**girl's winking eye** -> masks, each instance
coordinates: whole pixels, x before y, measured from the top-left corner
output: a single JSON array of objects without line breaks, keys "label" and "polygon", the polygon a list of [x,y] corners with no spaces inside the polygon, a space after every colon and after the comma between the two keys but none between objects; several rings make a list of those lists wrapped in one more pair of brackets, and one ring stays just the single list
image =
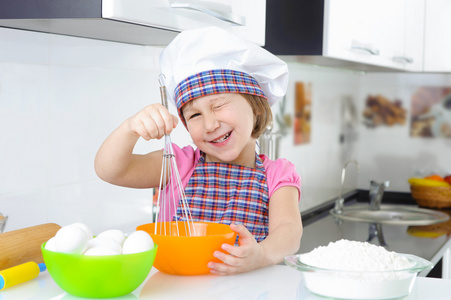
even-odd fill
[{"label": "girl's winking eye", "polygon": [[224,98],[216,100],[214,104],[212,105],[213,109],[219,109],[221,108],[228,103],[229,100],[227,98]]},{"label": "girl's winking eye", "polygon": [[214,109],[218,109],[222,108],[225,104],[226,103],[221,103],[216,105],[212,108]]}]

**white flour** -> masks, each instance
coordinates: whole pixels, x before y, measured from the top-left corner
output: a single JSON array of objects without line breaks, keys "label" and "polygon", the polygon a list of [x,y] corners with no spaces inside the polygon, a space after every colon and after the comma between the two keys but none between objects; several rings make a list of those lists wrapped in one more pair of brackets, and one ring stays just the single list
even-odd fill
[{"label": "white flour", "polygon": [[328,297],[346,299],[390,299],[407,296],[411,290],[416,274],[408,271],[395,271],[408,269],[416,264],[405,257],[394,252],[387,251],[385,248],[367,243],[345,240],[339,241],[330,243],[326,246],[319,247],[308,253],[300,255],[299,261],[312,266],[337,271],[324,271],[302,272],[304,285],[313,293]]},{"label": "white flour", "polygon": [[405,257],[394,252],[387,251],[385,248],[365,242],[351,241],[342,239],[336,242],[332,242],[327,246],[321,246],[308,253],[301,256],[302,262],[315,267],[345,271],[358,271],[362,272],[402,270],[412,267],[414,263],[410,261]]}]

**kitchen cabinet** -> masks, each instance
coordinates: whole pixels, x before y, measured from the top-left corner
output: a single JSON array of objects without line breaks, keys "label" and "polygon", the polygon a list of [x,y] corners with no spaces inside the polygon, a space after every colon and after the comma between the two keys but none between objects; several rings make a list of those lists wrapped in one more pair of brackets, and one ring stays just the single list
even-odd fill
[{"label": "kitchen cabinet", "polygon": [[0,27],[20,29],[120,42],[145,45],[166,45],[182,30],[211,26],[224,28],[258,44],[263,45],[265,41],[265,0],[240,1],[236,0],[213,0],[205,1],[193,0],[185,1],[163,0],[79,0],[75,1],[67,0],[0,0]]},{"label": "kitchen cabinet", "polygon": [[177,32],[184,30],[210,26],[214,26],[227,29],[241,36],[258,44],[263,45],[265,40],[264,34],[265,22],[265,0],[249,0],[245,1],[229,0],[216,0],[202,1],[192,0],[188,1],[166,0],[149,1],[147,0],[103,0],[102,5],[102,17],[107,19],[160,28]]},{"label": "kitchen cabinet", "polygon": [[422,16],[424,5],[421,0],[408,1],[404,0],[386,0],[372,1],[350,0],[331,0],[326,2],[326,19],[324,33],[325,44],[323,50],[325,56],[398,69],[420,71],[422,67],[422,31],[423,27]]},{"label": "kitchen cabinet", "polygon": [[[288,4],[281,4],[277,1],[267,0],[267,11],[266,48],[275,54],[293,57],[297,60],[331,66],[347,66],[355,69],[368,70],[399,70],[422,71],[424,14],[424,0],[381,0],[377,1],[369,0],[335,0],[313,1],[292,1]],[[283,19],[276,19],[280,16],[287,17]],[[286,34],[279,33],[286,30]]]},{"label": "kitchen cabinet", "polygon": [[426,0],[425,31],[424,62],[424,71],[429,72],[451,72],[451,58],[450,54],[451,50],[451,37],[449,33],[449,28],[451,28],[451,20],[449,16],[451,12],[451,2],[447,0]]}]

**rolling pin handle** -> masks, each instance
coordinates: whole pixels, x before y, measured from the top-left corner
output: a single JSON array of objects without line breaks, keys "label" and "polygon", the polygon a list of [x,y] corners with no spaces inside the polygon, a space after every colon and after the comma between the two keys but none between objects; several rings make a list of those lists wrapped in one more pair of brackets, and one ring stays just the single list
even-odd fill
[{"label": "rolling pin handle", "polygon": [[45,264],[43,263],[38,264],[34,262],[29,262],[22,264],[0,271],[0,291],[9,287],[31,280],[37,277],[39,273],[45,270],[46,268]]}]

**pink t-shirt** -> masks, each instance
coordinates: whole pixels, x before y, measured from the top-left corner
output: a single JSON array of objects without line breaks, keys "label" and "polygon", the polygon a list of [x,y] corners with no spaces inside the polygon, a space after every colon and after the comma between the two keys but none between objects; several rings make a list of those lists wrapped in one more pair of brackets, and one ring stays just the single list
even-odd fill
[{"label": "pink t-shirt", "polygon": [[[269,200],[276,190],[284,186],[293,186],[297,188],[299,192],[299,201],[301,194],[300,183],[300,178],[293,164],[285,159],[270,160],[266,155],[260,155],[263,161],[263,165],[266,171],[266,176],[269,196]],[[200,150],[189,146],[181,148],[174,144],[172,144],[180,177],[182,181],[183,187],[185,187],[194,171],[196,165],[200,157]]]}]

